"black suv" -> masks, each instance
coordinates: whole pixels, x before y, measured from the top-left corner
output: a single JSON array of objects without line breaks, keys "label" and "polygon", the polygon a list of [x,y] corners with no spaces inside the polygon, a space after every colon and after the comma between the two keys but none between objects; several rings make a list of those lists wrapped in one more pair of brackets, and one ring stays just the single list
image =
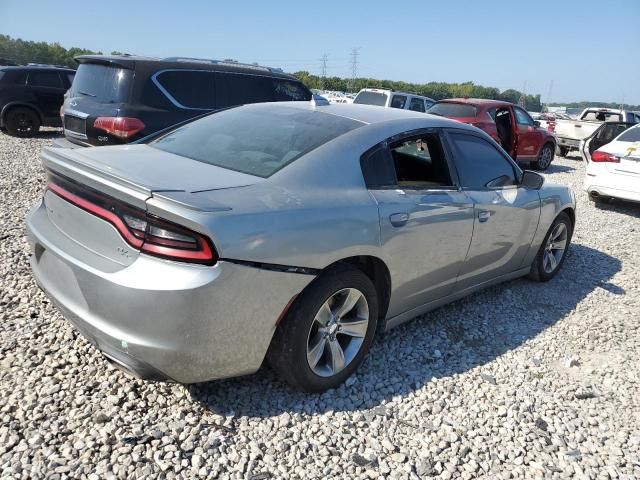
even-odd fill
[{"label": "black suv", "polygon": [[38,132],[40,126],[61,126],[60,109],[63,103],[65,93],[72,83],[75,70],[63,67],[32,65],[27,66],[16,66],[0,67],[0,128],[11,135],[24,137],[33,135]]},{"label": "black suv", "polygon": [[262,102],[311,100],[312,94],[300,81],[278,69],[235,62],[172,57],[163,60],[129,56],[101,56],[89,55],[74,58],[79,64],[74,82],[66,97],[63,109],[65,139],[56,140],[55,145],[61,147],[112,145],[132,142],[176,124],[215,110],[243,104]]}]

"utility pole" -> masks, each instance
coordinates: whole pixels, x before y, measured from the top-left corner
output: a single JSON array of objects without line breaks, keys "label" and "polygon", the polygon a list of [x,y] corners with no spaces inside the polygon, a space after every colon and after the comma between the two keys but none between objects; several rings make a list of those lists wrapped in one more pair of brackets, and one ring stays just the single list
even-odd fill
[{"label": "utility pole", "polygon": [[357,76],[357,71],[358,59],[360,47],[354,47],[351,51],[350,57],[351,59],[351,80],[349,86],[349,91],[353,92],[355,85],[355,80]]},{"label": "utility pole", "polygon": [[552,97],[553,81],[554,80],[551,80],[548,88],[545,105],[548,111],[548,107],[551,102]]},{"label": "utility pole", "polygon": [[325,88],[325,84],[327,65],[328,57],[326,53],[324,54],[323,54],[320,60],[321,62],[321,75],[322,81],[321,79],[321,83],[323,91]]},{"label": "utility pole", "polygon": [[521,94],[521,95],[518,101],[518,105],[525,109],[526,109],[526,91],[527,81],[525,80]]}]

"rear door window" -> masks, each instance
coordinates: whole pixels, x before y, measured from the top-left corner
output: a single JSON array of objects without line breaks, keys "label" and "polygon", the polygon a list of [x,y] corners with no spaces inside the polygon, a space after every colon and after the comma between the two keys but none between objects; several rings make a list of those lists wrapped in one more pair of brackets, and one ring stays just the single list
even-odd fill
[{"label": "rear door window", "polygon": [[392,98],[390,106],[392,108],[404,109],[407,99],[407,97],[402,95],[394,95]]},{"label": "rear door window", "polygon": [[222,73],[218,72],[216,75],[216,102],[217,108],[222,108],[246,104],[265,102],[271,102],[275,100],[275,93],[272,78],[268,77],[253,75]]},{"label": "rear door window", "polygon": [[425,108],[423,100],[419,98],[414,97],[410,99],[409,109],[413,111],[424,112],[425,112]]},{"label": "rear door window", "polygon": [[0,72],[0,83],[7,85],[24,85],[26,82],[27,74],[25,71],[15,70],[5,70]]},{"label": "rear door window", "polygon": [[182,70],[168,70],[160,73],[155,77],[157,82],[162,88],[161,88],[173,103],[182,108],[197,109],[212,109],[216,108],[216,101],[215,78],[213,72],[204,71]]},{"label": "rear door window", "polygon": [[452,184],[442,147],[438,135],[434,134],[426,134],[405,139],[391,145],[390,149],[397,180],[397,186],[404,188],[414,188],[425,189],[451,186]]},{"label": "rear door window", "polygon": [[60,77],[57,72],[29,72],[28,79],[28,84],[32,86],[44,87],[62,88],[62,82]]},{"label": "rear door window", "polygon": [[498,188],[508,186],[517,185],[517,176],[513,164],[509,161],[492,145],[484,139],[473,135],[462,133],[451,133],[449,135],[452,141],[455,153],[454,161],[461,185],[466,188],[477,189]]}]

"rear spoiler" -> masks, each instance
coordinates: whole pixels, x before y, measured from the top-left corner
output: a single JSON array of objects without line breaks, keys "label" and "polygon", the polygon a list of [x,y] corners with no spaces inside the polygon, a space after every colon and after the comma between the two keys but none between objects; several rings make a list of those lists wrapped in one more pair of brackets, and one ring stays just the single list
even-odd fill
[{"label": "rear spoiler", "polygon": [[79,149],[69,149],[50,147],[44,147],[41,153],[41,161],[47,171],[52,172],[121,200],[146,211],[146,200],[152,196],[151,190],[138,184],[132,182],[106,170],[98,168],[86,159]]},{"label": "rear spoiler", "polygon": [[74,61],[80,64],[96,64],[108,66],[116,66],[122,68],[129,69],[133,70],[135,66],[135,61],[131,59],[126,58],[110,57],[87,55],[80,56],[74,57]]}]

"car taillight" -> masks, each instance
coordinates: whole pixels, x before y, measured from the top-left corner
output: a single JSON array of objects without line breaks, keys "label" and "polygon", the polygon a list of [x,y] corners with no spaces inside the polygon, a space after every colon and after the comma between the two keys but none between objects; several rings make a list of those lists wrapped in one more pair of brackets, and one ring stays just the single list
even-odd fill
[{"label": "car taillight", "polygon": [[97,117],[93,124],[94,128],[102,130],[110,134],[120,138],[128,138],[143,130],[145,127],[144,123],[140,120],[136,118],[126,117]]},{"label": "car taillight", "polygon": [[597,150],[592,153],[591,158],[593,162],[619,163],[620,163],[620,157],[598,150]]},{"label": "car taillight", "polygon": [[64,188],[58,184],[58,177],[53,177],[47,187],[51,191],[62,198],[80,208],[112,224],[128,244],[145,253],[172,260],[211,265],[217,263],[217,255],[209,239],[202,235],[187,228],[159,218],[144,211],[97,192],[92,191],[63,180],[59,182],[71,188]]}]

